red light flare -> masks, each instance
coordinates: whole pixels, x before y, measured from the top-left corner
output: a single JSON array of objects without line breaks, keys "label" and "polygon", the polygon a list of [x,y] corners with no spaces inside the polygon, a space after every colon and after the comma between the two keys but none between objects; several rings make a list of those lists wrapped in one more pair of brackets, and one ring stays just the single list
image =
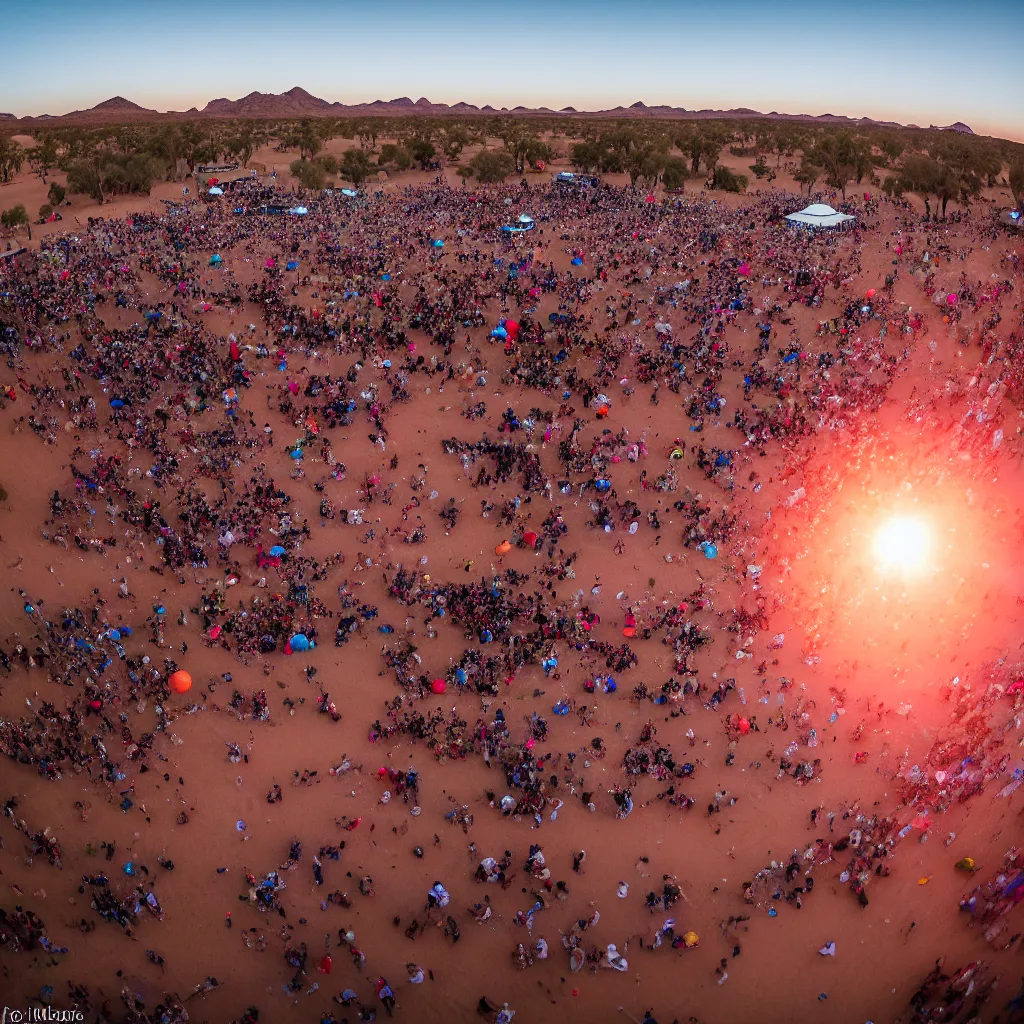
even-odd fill
[{"label": "red light flare", "polygon": [[858,678],[881,693],[893,680],[901,684],[901,694],[936,687],[967,666],[1018,648],[1024,588],[1024,531],[1022,527],[1024,480],[1019,461],[999,452],[964,458],[947,430],[906,424],[893,431],[864,436],[851,443],[820,437],[802,469],[803,497],[774,511],[764,541],[763,588],[773,605],[772,630],[794,629],[808,656],[826,654],[829,665],[858,669]]}]

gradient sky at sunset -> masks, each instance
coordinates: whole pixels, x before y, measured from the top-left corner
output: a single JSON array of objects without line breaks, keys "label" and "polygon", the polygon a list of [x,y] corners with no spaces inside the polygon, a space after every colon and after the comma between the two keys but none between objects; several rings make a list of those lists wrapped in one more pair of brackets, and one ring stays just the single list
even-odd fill
[{"label": "gradient sky at sunset", "polygon": [[521,0],[503,4],[463,0],[390,0],[386,3],[352,3],[347,0],[221,0],[217,2],[142,0],[0,0],[0,34],[5,40],[0,109],[20,115],[59,114],[120,95],[157,110],[199,108],[214,97],[237,98],[253,90],[281,92],[297,84],[329,101],[358,102],[402,96],[440,101],[598,109],[640,101],[698,108],[750,107],[764,112],[837,113],[926,125],[965,121],[978,132],[1024,140],[1024,61],[1020,56],[1019,19],[1012,0],[860,0],[855,4],[816,4],[801,0],[711,2],[686,0]]}]

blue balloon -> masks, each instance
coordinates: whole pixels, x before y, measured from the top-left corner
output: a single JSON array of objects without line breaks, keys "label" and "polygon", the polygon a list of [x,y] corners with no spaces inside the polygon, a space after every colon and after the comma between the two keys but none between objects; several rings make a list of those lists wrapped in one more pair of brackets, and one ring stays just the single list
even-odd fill
[{"label": "blue balloon", "polygon": [[310,649],[311,644],[308,638],[303,634],[300,633],[293,636],[290,641],[290,645],[293,651],[305,651]]},{"label": "blue balloon", "polygon": [[704,546],[704,554],[707,559],[713,559],[717,557],[718,550],[715,544],[709,543]]},{"label": "blue balloon", "polygon": [[118,641],[121,639],[121,633],[116,629],[112,629],[109,634],[109,637],[111,640]]},{"label": "blue balloon", "polygon": [[270,550],[270,555],[274,557],[278,557],[282,556],[286,553],[286,549],[280,545],[274,545]]},{"label": "blue balloon", "polygon": [[110,404],[112,408],[116,409],[120,409],[124,407],[124,403],[123,400],[116,398],[110,400]]},{"label": "blue balloon", "polygon": [[290,453],[290,457],[294,460],[301,460],[303,457],[303,452],[301,448],[294,448]]},{"label": "blue balloon", "polygon": [[391,279],[391,275],[387,273],[386,273],[382,275],[382,280],[386,282],[390,281]]},{"label": "blue balloon", "polygon": [[502,339],[507,337],[507,330],[503,327],[499,327],[491,332],[493,337]]},{"label": "blue balloon", "polygon": [[581,258],[577,257],[572,259],[571,263],[575,266],[579,266],[582,265],[583,261]]}]

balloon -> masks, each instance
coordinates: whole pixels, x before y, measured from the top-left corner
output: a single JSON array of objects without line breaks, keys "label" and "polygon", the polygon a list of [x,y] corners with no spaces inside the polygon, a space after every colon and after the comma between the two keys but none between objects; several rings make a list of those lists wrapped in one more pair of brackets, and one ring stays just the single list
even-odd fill
[{"label": "balloon", "polygon": [[740,718],[737,724],[739,732],[743,735],[749,734],[751,727],[750,722],[744,718]]},{"label": "balloon", "polygon": [[710,560],[716,558],[718,553],[716,545],[710,543],[705,546],[704,551],[705,557]]},{"label": "balloon", "polygon": [[309,640],[304,634],[298,633],[291,637],[289,642],[292,650],[299,652],[308,650],[311,645]]},{"label": "balloon", "polygon": [[495,553],[500,556],[507,554],[511,549],[511,544],[506,540],[496,546]]},{"label": "balloon", "polygon": [[947,303],[950,305],[954,305],[957,303],[958,299],[957,295],[953,293],[949,293],[947,296]]},{"label": "balloon", "polygon": [[431,683],[431,688],[433,693],[439,695],[445,693],[447,687],[444,679],[438,678]]},{"label": "balloon", "polygon": [[187,672],[183,670],[177,670],[169,678],[169,684],[172,691],[179,694],[183,694],[187,692],[191,689],[193,683],[191,675]]},{"label": "balloon", "polygon": [[636,633],[636,628],[632,626],[624,627],[622,632],[624,637],[631,638],[635,637]]},{"label": "balloon", "polygon": [[115,409],[120,409],[124,407],[124,401],[118,398],[113,398],[110,402],[111,407]]},{"label": "balloon", "polygon": [[699,939],[698,934],[691,930],[686,932],[683,937],[686,948],[695,948],[699,943]]},{"label": "balloon", "polygon": [[296,448],[291,450],[289,454],[292,459],[297,461],[303,459],[303,452],[301,448]]},{"label": "balloon", "polygon": [[871,288],[866,291],[866,299],[872,299],[877,293],[875,288]]},{"label": "balloon", "polygon": [[509,320],[504,324],[508,335],[514,338],[519,334],[520,326],[518,322]]},{"label": "balloon", "polygon": [[269,554],[274,557],[280,557],[286,554],[286,550],[283,546],[279,545],[274,545],[270,550]]},{"label": "balloon", "polygon": [[536,545],[539,536],[533,531],[526,531],[523,536],[523,540],[525,545],[532,548]]}]

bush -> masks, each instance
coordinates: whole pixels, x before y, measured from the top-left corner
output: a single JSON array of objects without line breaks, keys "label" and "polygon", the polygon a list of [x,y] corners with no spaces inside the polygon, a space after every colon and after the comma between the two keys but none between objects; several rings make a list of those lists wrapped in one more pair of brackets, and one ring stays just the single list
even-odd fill
[{"label": "bush", "polygon": [[759,160],[758,162],[750,166],[751,171],[758,180],[770,173],[770,169],[768,165]]},{"label": "bush", "polygon": [[474,177],[483,184],[501,182],[515,170],[515,163],[512,157],[507,154],[490,150],[482,150],[470,160],[469,167]]},{"label": "bush", "polygon": [[713,188],[725,191],[737,193],[743,192],[746,188],[748,184],[748,178],[743,175],[738,175],[723,166],[719,166],[715,169],[713,181]]},{"label": "bush", "polygon": [[55,208],[59,206],[64,202],[66,195],[66,189],[57,183],[53,181],[50,185],[48,193],[48,199],[51,205]]},{"label": "bush", "polygon": [[402,146],[392,143],[386,143],[382,145],[378,161],[378,166],[394,165],[397,170],[406,170],[412,165],[412,159],[408,151]]},{"label": "bush", "polygon": [[39,209],[38,214],[40,221],[44,221],[53,214],[53,207],[48,204],[42,204]]},{"label": "bush", "polygon": [[338,161],[332,154],[323,154],[316,157],[315,162],[322,167],[326,174],[338,174]]}]

